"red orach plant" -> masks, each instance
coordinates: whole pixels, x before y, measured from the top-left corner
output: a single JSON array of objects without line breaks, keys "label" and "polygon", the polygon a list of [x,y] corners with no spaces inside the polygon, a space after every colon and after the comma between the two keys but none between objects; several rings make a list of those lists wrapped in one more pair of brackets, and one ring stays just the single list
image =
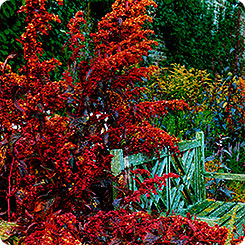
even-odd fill
[{"label": "red orach plant", "polygon": [[[13,72],[7,62],[11,55],[1,65],[0,82],[0,96],[1,156],[1,201],[6,200],[3,206],[7,212],[6,218],[17,221],[19,225],[15,232],[27,244],[82,244],[83,241],[116,244],[116,239],[127,242],[131,240],[138,244],[140,240],[152,239],[169,241],[178,236],[181,228],[187,233],[187,228],[183,228],[182,222],[192,231],[185,236],[199,238],[196,226],[208,227],[206,233],[224,240],[225,228],[210,228],[205,223],[193,221],[189,218],[173,217],[155,219],[142,212],[130,212],[129,204],[139,199],[139,195],[146,194],[157,184],[162,185],[168,177],[177,177],[171,174],[145,181],[138,191],[124,198],[124,205],[118,211],[109,211],[112,207],[111,198],[105,196],[110,194],[110,182],[113,177],[110,172],[110,163],[113,156],[108,151],[114,148],[122,148],[126,154],[142,152],[150,155],[154,147],[156,151],[166,147],[173,153],[178,153],[177,139],[150,124],[152,118],[164,116],[168,110],[182,110],[189,105],[181,101],[142,102],[144,80],[149,79],[155,70],[154,66],[143,66],[143,58],[156,42],[150,39],[153,32],[145,28],[145,23],[152,20],[146,9],[149,5],[157,6],[152,0],[122,1],[117,0],[112,7],[112,12],[106,15],[98,25],[98,32],[90,35],[90,40],[85,40],[81,30],[84,23],[83,12],[78,12],[68,24],[70,38],[67,44],[72,52],[64,74],[55,74],[58,80],[53,80],[55,69],[61,63],[54,58],[44,61],[41,39],[41,35],[47,35],[50,28],[50,21],[59,21],[58,17],[46,11],[45,0],[27,0],[20,11],[25,13],[27,26],[25,32],[19,40],[23,45],[25,65],[19,72]],[[175,235],[166,230],[171,222],[176,231]],[[84,50],[85,42],[89,42],[89,56]],[[157,238],[162,231],[164,233],[161,238]],[[165,228],[157,229],[162,223]],[[132,220],[133,227],[127,220]],[[104,196],[104,200],[100,198],[97,196]]]}]

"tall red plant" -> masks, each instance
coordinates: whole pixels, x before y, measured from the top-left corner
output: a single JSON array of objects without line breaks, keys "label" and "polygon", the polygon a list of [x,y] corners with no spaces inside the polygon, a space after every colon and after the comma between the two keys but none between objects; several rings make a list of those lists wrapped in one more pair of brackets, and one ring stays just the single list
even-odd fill
[{"label": "tall red plant", "polygon": [[[177,140],[169,135],[165,132],[152,126],[149,122],[152,118],[164,116],[168,110],[183,110],[183,107],[189,107],[182,101],[161,101],[152,103],[148,102],[142,102],[142,96],[144,92],[144,84],[145,80],[150,79],[156,68],[155,66],[143,66],[143,57],[148,55],[148,51],[157,43],[151,39],[153,31],[146,28],[147,21],[151,23],[152,19],[147,13],[147,7],[151,5],[157,7],[154,1],[149,0],[147,1],[116,1],[112,6],[112,12],[107,14],[98,24],[98,32],[90,35],[91,39],[87,45],[91,48],[90,53],[92,55],[86,58],[84,49],[85,45],[85,39],[77,23],[84,23],[81,12],[76,14],[75,19],[71,20],[68,26],[71,34],[70,45],[73,52],[71,59],[73,62],[70,70],[75,84],[74,89],[74,97],[77,106],[74,109],[75,117],[81,116],[84,118],[89,117],[87,122],[96,125],[90,135],[98,135],[102,138],[104,143],[110,148],[123,148],[128,154],[134,152],[140,151],[145,152],[151,152],[153,148],[158,149],[163,147],[167,147],[174,152],[178,151],[176,145]],[[105,122],[107,126],[105,131]]]},{"label": "tall red plant", "polygon": [[25,12],[27,25],[25,33],[21,36],[20,41],[23,45],[25,64],[18,74],[12,71],[6,60],[1,66],[0,82],[1,80],[0,101],[1,148],[4,155],[4,171],[1,178],[4,187],[2,198],[7,199],[6,205],[9,220],[17,218],[20,225],[20,229],[27,234],[44,227],[42,222],[48,217],[60,214],[71,213],[79,219],[89,212],[96,210],[98,205],[105,210],[111,206],[103,204],[103,200],[98,200],[98,185],[101,192],[100,196],[105,196],[108,176],[110,176],[110,164],[112,156],[108,153],[111,148],[123,148],[127,154],[140,151],[151,154],[153,148],[160,149],[167,146],[171,152],[178,152],[177,139],[150,125],[151,118],[164,116],[168,110],[176,109],[181,110],[188,105],[181,101],[163,101],[151,103],[142,101],[144,79],[150,79],[155,70],[154,66],[147,67],[143,65],[143,56],[147,56],[149,50],[156,43],[150,39],[153,32],[145,27],[145,23],[153,20],[147,14],[147,7],[151,5],[156,6],[154,2],[149,0],[125,1],[116,1],[112,8],[112,12],[106,15],[99,24],[97,33],[91,34],[89,40],[84,37],[82,30],[84,22],[83,13],[78,11],[68,25],[70,39],[67,44],[72,52],[70,59],[67,63],[67,68],[57,81],[53,80],[55,69],[61,63],[54,58],[45,61],[42,56],[43,51],[42,47],[41,36],[46,35],[51,27],[49,21],[59,21],[58,17],[47,12],[45,6],[46,0],[27,0],[19,12]]}]

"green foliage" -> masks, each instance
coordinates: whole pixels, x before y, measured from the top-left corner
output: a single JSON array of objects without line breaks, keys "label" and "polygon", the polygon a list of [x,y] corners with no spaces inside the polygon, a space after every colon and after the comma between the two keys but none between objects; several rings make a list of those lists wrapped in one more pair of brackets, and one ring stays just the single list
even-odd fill
[{"label": "green foliage", "polygon": [[[181,138],[186,139],[194,137],[195,133],[200,130],[205,132],[206,144],[206,156],[215,156],[218,151],[219,153],[218,157],[222,156],[221,162],[231,169],[233,173],[244,173],[244,143],[237,142],[243,142],[244,130],[245,83],[243,79],[234,77],[229,72],[227,77],[217,75],[214,80],[207,71],[198,70],[193,68],[187,70],[185,66],[175,64],[168,68],[160,68],[148,85],[147,95],[152,100],[166,100],[181,99],[188,103],[191,108],[191,111],[178,111],[168,113],[163,120],[155,119],[154,122],[168,132]],[[220,145],[222,141],[222,148]]]},{"label": "green foliage", "polygon": [[158,73],[153,78],[149,87],[149,92],[150,90],[151,97],[156,98],[162,100],[181,99],[188,102],[189,106],[197,108],[202,102],[204,98],[203,91],[204,93],[205,88],[212,89],[213,87],[212,81],[209,74],[205,71],[199,70],[192,68],[189,70],[184,66],[177,64],[172,64],[170,68],[165,68],[159,69]]},{"label": "green foliage", "polygon": [[227,150],[224,149],[224,159],[228,167],[231,168],[232,172],[237,173],[244,173],[245,171],[245,165],[242,165],[242,163],[245,163],[245,142],[242,143],[242,144],[238,142],[239,143],[236,143],[235,147],[229,145]]},{"label": "green foliage", "polygon": [[89,17],[92,21],[92,30],[94,31],[96,30],[98,21],[100,21],[102,17],[103,17],[112,10],[111,7],[111,5],[116,1],[112,0],[87,0],[83,2],[86,3],[87,9],[87,20]]},{"label": "green foliage", "polygon": [[10,60],[10,64],[17,68],[20,68],[24,61],[22,55],[22,49],[21,44],[15,39],[19,38],[24,31],[24,16],[17,14],[18,9],[22,6],[22,2],[18,0],[8,0],[3,3],[0,8],[0,38],[1,42],[0,49],[0,61],[4,61],[10,53],[16,53],[19,55],[16,57],[16,61],[14,65]]},{"label": "green foliage", "polygon": [[[240,34],[241,24],[238,19],[242,14],[243,8],[235,1],[225,1],[226,8],[218,8],[206,1],[178,0],[179,1],[165,0],[159,0],[157,11],[150,10],[149,14],[155,17],[153,25],[150,23],[154,28],[158,37],[164,40],[168,59],[162,64],[167,67],[172,63],[178,63],[184,65],[189,68],[194,67],[202,70],[207,69],[209,72],[214,71],[220,74],[231,71],[235,74],[240,75],[241,66],[240,61],[241,55],[243,51],[244,41]],[[45,58],[56,57],[66,66],[67,51],[60,45],[67,42],[67,25],[74,12],[82,9],[86,14],[87,31],[96,31],[98,21],[108,12],[111,10],[111,4],[115,1],[111,0],[73,1],[64,1],[63,6],[59,6],[57,1],[48,0],[47,5],[48,11],[59,15],[62,23],[52,23],[52,29],[49,37],[43,37],[44,42]],[[8,0],[2,6],[0,12],[0,19],[1,23],[0,36],[3,43],[0,49],[0,60],[4,61],[9,53],[14,52],[19,54],[19,60],[18,64],[9,63],[14,68],[19,68],[23,62],[21,50],[21,46],[16,40],[24,30],[24,15],[17,15],[17,11],[22,4],[22,0]],[[214,22],[215,15],[214,10],[217,12],[216,16],[216,25]]]},{"label": "green foliage", "polygon": [[214,168],[216,165],[216,168],[222,169],[223,172],[225,169],[233,173],[239,173],[243,174],[245,170],[245,164],[244,166],[245,158],[245,142],[239,143],[241,142],[237,142],[234,146],[229,143],[230,140],[229,137],[224,137],[220,136],[218,142],[215,143],[215,147],[213,148],[213,152],[212,157],[206,158],[209,159],[213,159],[219,164],[215,164],[215,162],[212,162],[211,168]]},{"label": "green foliage", "polygon": [[[244,93],[244,80],[240,78],[232,77],[230,72],[228,77],[220,77],[220,79],[213,81],[216,83],[214,91],[210,95],[210,100],[206,104],[206,109],[212,112],[212,123],[207,127],[206,132],[208,137],[208,141],[212,146],[216,142],[220,135],[228,137],[229,139],[226,143],[231,143],[234,147],[237,142],[242,142],[244,137],[245,130],[244,125],[244,110],[245,106]],[[208,94],[208,91],[205,93]],[[225,146],[228,147],[228,145]]]},{"label": "green foliage", "polygon": [[[160,38],[164,40],[166,47],[167,60],[162,64],[167,67],[172,63],[178,63],[185,65],[189,68],[194,67],[201,70],[208,69],[208,71],[220,74],[229,70],[235,74],[240,75],[241,68],[240,59],[243,52],[244,41],[241,35],[240,18],[242,14],[242,7],[238,1],[225,1],[225,7],[216,7],[214,1],[212,5],[210,1],[197,1],[187,0],[169,1],[159,0],[154,25],[156,33]],[[216,23],[213,21],[216,17]]]},{"label": "green foliage", "polygon": [[236,201],[245,203],[245,195],[244,197],[245,189],[245,183],[241,181],[235,181],[237,182],[228,183],[228,187],[233,193],[231,201],[234,202]]},{"label": "green foliage", "polygon": [[[191,112],[184,111],[169,113],[161,122],[157,122],[170,133],[182,138],[187,138],[194,137],[196,131],[203,130],[211,121],[211,112],[203,109],[206,102],[210,100],[210,93],[214,88],[214,83],[207,71],[198,70],[193,68],[188,70],[186,67],[178,64],[174,64],[169,68],[161,68],[152,79],[147,92],[147,96],[154,100],[169,100],[180,99],[186,101],[191,108]],[[208,91],[207,95],[204,93]]]},{"label": "green foliage", "polygon": [[4,240],[9,238],[10,236],[10,232],[11,228],[15,227],[16,225],[16,223],[12,222],[8,222],[1,219],[0,220],[0,243],[2,239],[3,240]]}]

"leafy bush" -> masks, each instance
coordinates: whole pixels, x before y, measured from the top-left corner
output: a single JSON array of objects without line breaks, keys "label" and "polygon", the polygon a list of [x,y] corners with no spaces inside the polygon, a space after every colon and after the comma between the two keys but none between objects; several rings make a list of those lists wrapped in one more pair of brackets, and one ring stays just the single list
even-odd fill
[{"label": "leafy bush", "polygon": [[[182,99],[190,104],[190,111],[181,111],[169,112],[162,120],[154,119],[154,123],[168,132],[184,139],[194,137],[196,131],[201,130],[205,132],[206,145],[205,154],[209,160],[212,159],[211,163],[205,162],[212,167],[209,171],[225,171],[235,173],[244,173],[244,144],[243,140],[244,130],[244,81],[242,78],[236,79],[230,72],[229,77],[216,76],[216,79],[211,79],[211,76],[205,71],[197,70],[192,68],[188,70],[183,66],[174,64],[169,68],[162,68],[154,75],[150,84],[148,84],[147,96],[154,101],[160,99]],[[209,193],[213,198],[221,200],[230,200],[236,196],[239,198],[238,194],[233,193],[234,189],[233,185],[221,180],[216,180],[212,179],[207,184],[207,189]]]},{"label": "leafy bush", "polygon": [[151,100],[174,99],[181,99],[188,103],[190,110],[172,112],[168,113],[162,121],[154,121],[161,127],[162,127],[172,134],[173,134],[182,138],[187,138],[194,137],[196,131],[203,130],[205,129],[206,125],[210,124],[212,119],[212,115],[211,111],[206,110],[206,105],[212,96],[211,92],[214,89],[215,85],[209,74],[205,71],[194,69],[195,68],[188,69],[184,66],[177,64],[172,64],[171,68],[161,68],[153,77],[150,83],[148,83],[148,89],[146,93]]},{"label": "leafy bush", "polygon": [[0,37],[1,41],[0,54],[0,61],[1,61],[5,60],[7,56],[11,53],[15,53],[20,54],[16,57],[14,65],[12,61],[10,63],[15,66],[16,69],[20,68],[23,64],[22,46],[21,45],[16,39],[20,37],[20,36],[24,31],[24,16],[19,15],[18,16],[17,11],[21,6],[22,5],[21,1],[15,0],[11,0],[7,1],[3,1],[5,2],[0,6],[0,20],[1,24]]},{"label": "leafy bush", "polygon": [[186,101],[191,108],[196,108],[200,107],[203,102],[205,94],[203,94],[205,90],[213,90],[214,87],[213,82],[210,76],[206,70],[203,71],[192,68],[188,70],[184,65],[182,66],[179,64],[172,64],[170,68],[165,67],[158,70],[158,71],[153,77],[149,86],[149,94],[151,98],[171,100],[172,99],[180,99]]},{"label": "leafy bush", "polygon": [[244,182],[238,181],[237,182],[229,183],[228,184],[228,189],[233,193],[232,195],[232,199],[231,197],[230,201],[235,202],[241,202],[245,203],[245,199],[244,194],[243,194],[245,190],[245,186]]},{"label": "leafy bush", "polygon": [[[240,78],[238,79],[230,77],[220,79],[220,86],[217,85],[212,95],[212,99],[207,103],[207,110],[212,112],[212,120],[210,126],[209,124],[206,131],[207,137],[207,143],[210,147],[209,155],[211,155],[213,150],[219,147],[217,144],[221,138],[226,138],[222,142],[222,147],[227,150],[232,147],[235,149],[236,145],[243,142],[244,128],[244,94],[242,85],[244,81]],[[243,165],[242,158],[239,163],[241,168]],[[236,161],[237,157],[233,154],[234,158],[232,161]],[[231,169],[232,168],[232,164],[227,163]],[[243,150],[242,146],[240,150]]]},{"label": "leafy bush", "polygon": [[142,66],[143,55],[147,55],[149,50],[156,42],[150,39],[154,31],[143,28],[144,23],[152,20],[146,13],[147,6],[156,4],[152,1],[138,1],[134,2],[116,1],[112,12],[106,15],[98,25],[98,32],[88,35],[82,10],[77,12],[68,24],[69,39],[65,45],[68,57],[67,67],[61,74],[58,68],[62,63],[56,58],[47,59],[43,47],[42,39],[46,40],[48,32],[52,27],[51,23],[61,21],[58,16],[48,12],[45,6],[46,0],[28,1],[19,11],[25,13],[27,26],[20,39],[24,55],[24,65],[16,74],[7,63],[15,57],[11,53],[5,61],[0,63],[1,67],[0,79],[1,83],[0,119],[1,127],[1,200],[4,217],[10,220],[16,220],[19,225],[18,236],[39,232],[52,215],[59,214],[59,219],[83,219],[84,215],[95,212],[99,209],[108,210],[112,209],[110,164],[112,157],[108,151],[113,148],[122,148],[128,153],[143,151],[151,154],[153,146],[157,150],[166,147],[172,152],[178,152],[177,139],[163,131],[150,125],[150,118],[164,116],[168,110],[181,110],[187,105],[182,101],[141,102],[143,80],[148,79],[155,70],[154,66],[146,67]]},{"label": "leafy bush", "polygon": [[234,75],[241,76],[241,59],[244,49],[244,37],[242,36],[241,17],[243,14],[244,8],[239,1],[223,1],[219,8],[215,1],[203,1],[181,0],[176,1],[168,0],[161,0],[157,2],[158,7],[155,13],[154,24],[154,28],[158,36],[165,42],[167,59],[163,62],[163,66],[168,66],[173,63],[178,63],[185,66],[189,69],[193,67],[202,70],[207,69],[212,75],[219,74],[225,75],[229,70]]}]

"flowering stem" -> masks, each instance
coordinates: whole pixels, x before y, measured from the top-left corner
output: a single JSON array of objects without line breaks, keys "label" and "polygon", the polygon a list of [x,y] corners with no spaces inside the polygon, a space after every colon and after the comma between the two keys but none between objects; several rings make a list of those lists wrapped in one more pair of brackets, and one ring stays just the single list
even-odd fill
[{"label": "flowering stem", "polygon": [[9,187],[8,185],[8,194],[7,198],[8,210],[8,221],[10,221],[10,203],[11,187],[11,179],[13,167],[14,161],[14,157],[11,164],[9,175],[8,178]]}]

